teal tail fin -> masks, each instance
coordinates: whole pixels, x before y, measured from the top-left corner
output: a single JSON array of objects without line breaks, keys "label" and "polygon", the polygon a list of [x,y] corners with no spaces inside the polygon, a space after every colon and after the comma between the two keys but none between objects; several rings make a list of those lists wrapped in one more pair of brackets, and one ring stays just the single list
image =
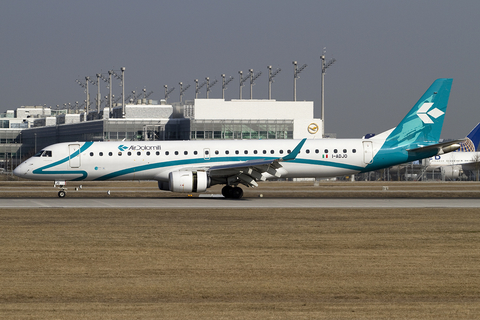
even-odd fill
[{"label": "teal tail fin", "polygon": [[440,136],[446,111],[453,79],[437,79],[424,94],[400,123],[390,134],[384,143],[383,148],[391,148],[404,147],[410,149],[426,146],[438,143]]}]

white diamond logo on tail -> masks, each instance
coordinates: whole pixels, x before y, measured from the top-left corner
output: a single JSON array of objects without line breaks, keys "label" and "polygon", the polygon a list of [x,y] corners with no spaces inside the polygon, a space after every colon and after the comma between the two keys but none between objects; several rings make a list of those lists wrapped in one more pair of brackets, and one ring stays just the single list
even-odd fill
[{"label": "white diamond logo on tail", "polygon": [[434,103],[424,103],[419,109],[417,112],[418,117],[422,120],[423,123],[428,124],[432,124],[434,123],[431,118],[432,116],[435,120],[436,119],[445,113],[437,108],[433,108],[435,109],[429,111],[429,110],[433,104]]}]

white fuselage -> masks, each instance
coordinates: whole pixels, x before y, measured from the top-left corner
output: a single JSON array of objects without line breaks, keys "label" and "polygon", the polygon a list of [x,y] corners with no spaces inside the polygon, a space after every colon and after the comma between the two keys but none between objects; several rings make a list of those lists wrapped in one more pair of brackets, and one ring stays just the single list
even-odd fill
[{"label": "white fuselage", "polygon": [[[43,154],[28,159],[15,169],[15,174],[29,179],[44,180],[149,180],[167,181],[171,171],[207,169],[211,167],[261,159],[278,159],[286,156],[300,142],[296,140],[203,140],[201,141],[161,141],[103,142],[76,142],[55,144],[43,149]],[[384,140],[367,139],[323,139],[319,140],[307,140],[294,161],[284,161],[280,170],[281,176],[285,178],[306,177],[329,177],[350,174],[359,172],[371,162]]]},{"label": "white fuselage", "polygon": [[429,158],[428,167],[433,168],[447,166],[456,166],[460,165],[466,169],[470,168],[476,163],[480,163],[480,152],[452,152],[447,154],[439,155]]}]

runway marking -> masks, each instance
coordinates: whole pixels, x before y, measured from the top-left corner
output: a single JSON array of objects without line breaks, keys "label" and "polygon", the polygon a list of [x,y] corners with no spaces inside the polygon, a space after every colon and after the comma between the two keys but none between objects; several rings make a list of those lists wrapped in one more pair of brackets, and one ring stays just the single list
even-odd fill
[{"label": "runway marking", "polygon": [[55,208],[300,208],[413,208],[480,208],[480,199],[404,199],[393,198],[387,199],[337,199],[293,198],[247,198],[239,200],[231,200],[220,198],[132,198],[125,199],[115,198],[66,198],[62,199],[56,198],[28,198],[24,199],[3,199],[0,202],[0,208],[36,208],[40,207]]}]

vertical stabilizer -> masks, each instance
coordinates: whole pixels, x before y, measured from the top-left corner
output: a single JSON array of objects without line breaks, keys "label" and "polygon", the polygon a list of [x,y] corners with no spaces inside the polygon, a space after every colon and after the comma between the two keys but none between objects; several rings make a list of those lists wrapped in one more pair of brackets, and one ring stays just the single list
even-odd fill
[{"label": "vertical stabilizer", "polygon": [[478,149],[480,141],[480,123],[478,123],[471,131],[467,136],[466,140],[459,145],[462,147],[455,152],[473,152],[478,151]]},{"label": "vertical stabilizer", "polygon": [[392,148],[403,147],[411,149],[438,143],[440,136],[446,111],[452,83],[453,79],[437,79],[423,95],[405,117],[386,139],[383,148]]}]

